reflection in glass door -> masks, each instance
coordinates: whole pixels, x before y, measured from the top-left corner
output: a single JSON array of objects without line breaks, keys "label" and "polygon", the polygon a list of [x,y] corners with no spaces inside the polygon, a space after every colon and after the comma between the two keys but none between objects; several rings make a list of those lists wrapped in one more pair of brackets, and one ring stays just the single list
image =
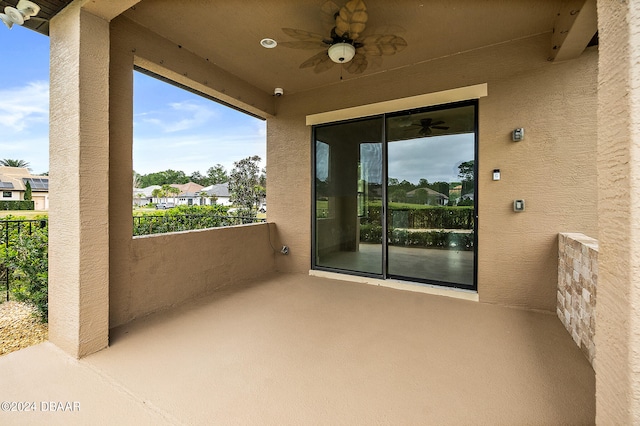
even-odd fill
[{"label": "reflection in glass door", "polygon": [[393,277],[408,278],[420,281],[474,287],[475,237],[475,105],[454,108],[398,114],[387,118],[388,166],[388,195],[387,199],[388,225],[387,229],[388,251],[388,275]]},{"label": "reflection in glass door", "polygon": [[[382,218],[381,214],[383,185],[382,148],[382,117],[319,127],[315,129],[315,231],[314,235],[315,259],[315,266],[349,271],[371,275],[383,275]],[[363,242],[362,238],[364,233],[367,237]]]},{"label": "reflection in glass door", "polygon": [[475,289],[476,211],[476,101],[456,105],[390,114],[373,118],[314,127],[314,152],[315,174],[314,197],[313,267],[384,278],[392,278]]}]

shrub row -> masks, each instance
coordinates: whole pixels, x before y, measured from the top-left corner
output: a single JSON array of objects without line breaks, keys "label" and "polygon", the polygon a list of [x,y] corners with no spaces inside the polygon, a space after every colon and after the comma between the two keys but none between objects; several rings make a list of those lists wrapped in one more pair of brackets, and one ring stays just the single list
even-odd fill
[{"label": "shrub row", "polygon": [[[394,246],[424,247],[431,248],[440,248],[447,249],[454,248],[458,250],[473,250],[474,244],[474,233],[466,233],[442,231],[411,231],[404,229],[393,229],[389,237],[388,244]],[[369,225],[365,224],[360,226],[360,240],[364,242],[381,244],[382,240],[382,227],[378,225]]]},{"label": "shrub row", "polygon": [[21,200],[23,201],[15,200],[5,200],[0,202],[0,210],[34,210],[34,201],[31,200],[27,201]]},{"label": "shrub row", "polygon": [[[436,228],[449,229],[474,229],[474,210],[473,206],[467,206],[463,207],[457,206],[431,206],[417,209],[405,208],[394,208],[392,204],[390,211],[389,221],[392,226],[396,228],[419,229],[432,229]],[[381,206],[369,205],[367,208],[367,213],[364,219],[366,224],[373,224],[380,223]]]}]

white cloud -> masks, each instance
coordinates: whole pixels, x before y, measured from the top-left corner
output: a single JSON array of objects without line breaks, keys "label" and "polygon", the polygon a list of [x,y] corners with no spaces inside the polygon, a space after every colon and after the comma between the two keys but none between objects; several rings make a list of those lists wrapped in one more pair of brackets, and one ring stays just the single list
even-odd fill
[{"label": "white cloud", "polygon": [[[171,133],[193,129],[201,126],[207,123],[218,114],[213,109],[199,102],[187,101],[168,103],[169,110],[160,110],[138,114],[142,119],[141,121],[158,127],[165,133]],[[152,118],[145,118],[150,116]]]},{"label": "white cloud", "polygon": [[0,88],[0,124],[5,130],[9,129],[16,133],[20,132],[27,131],[34,125],[48,125],[49,99],[49,82],[37,81],[28,83],[24,86],[7,89]]}]

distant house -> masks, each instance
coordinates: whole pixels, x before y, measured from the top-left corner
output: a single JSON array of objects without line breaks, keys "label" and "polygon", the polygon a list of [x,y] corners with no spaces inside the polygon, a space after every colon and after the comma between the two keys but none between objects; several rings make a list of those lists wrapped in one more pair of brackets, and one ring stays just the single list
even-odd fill
[{"label": "distant house", "polygon": [[157,185],[153,185],[143,188],[134,188],[133,193],[133,204],[136,206],[142,206],[154,202],[152,194],[155,189],[161,189],[161,186]]},{"label": "distant house", "polygon": [[[212,205],[210,196],[215,194],[218,198],[218,204],[223,204],[226,198],[227,202],[229,197],[228,192],[228,186],[224,189],[220,188],[211,189],[222,185],[214,185],[206,188],[194,182],[190,182],[185,184],[172,184],[169,185],[181,191],[176,195],[171,194],[161,197],[153,197],[153,191],[162,187],[158,185],[153,185],[143,188],[134,188],[133,193],[133,204],[137,206],[145,205],[151,203],[171,202],[175,205]],[[207,189],[213,190],[210,194]]]},{"label": "distant house", "polygon": [[421,191],[425,191],[425,200],[421,201],[421,204],[430,205],[447,205],[449,198],[447,195],[441,193],[434,190],[430,188],[417,188],[417,189],[407,192],[407,199],[414,199],[419,197]]},{"label": "distant house", "polygon": [[175,205],[204,205],[204,197],[201,196],[201,192],[204,187],[203,186],[193,182],[189,182],[185,184],[171,184],[171,186],[180,190],[180,193],[174,196],[169,196],[168,198],[175,201]]},{"label": "distant house", "polygon": [[[231,205],[229,189],[228,183],[222,183],[209,186],[202,189],[202,191],[207,193],[209,197],[211,197],[215,196],[216,200],[215,204],[223,205],[227,206]],[[210,198],[208,198],[207,204],[212,204]]]},{"label": "distant house", "polygon": [[24,196],[27,182],[31,185],[32,197],[35,210],[48,210],[49,206],[49,177],[32,175],[30,171],[26,168],[0,166],[0,188],[2,191],[2,200],[13,200],[15,201],[24,200]]}]

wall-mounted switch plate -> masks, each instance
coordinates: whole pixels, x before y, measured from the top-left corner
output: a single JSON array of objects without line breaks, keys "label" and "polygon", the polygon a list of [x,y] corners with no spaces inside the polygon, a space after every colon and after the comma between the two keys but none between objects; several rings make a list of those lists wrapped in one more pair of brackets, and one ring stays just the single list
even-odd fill
[{"label": "wall-mounted switch plate", "polygon": [[524,139],[524,128],[517,128],[513,130],[512,135],[512,139],[514,142],[521,141]]},{"label": "wall-mounted switch plate", "polygon": [[525,200],[521,199],[519,200],[514,200],[513,205],[514,212],[520,212],[525,211]]}]

